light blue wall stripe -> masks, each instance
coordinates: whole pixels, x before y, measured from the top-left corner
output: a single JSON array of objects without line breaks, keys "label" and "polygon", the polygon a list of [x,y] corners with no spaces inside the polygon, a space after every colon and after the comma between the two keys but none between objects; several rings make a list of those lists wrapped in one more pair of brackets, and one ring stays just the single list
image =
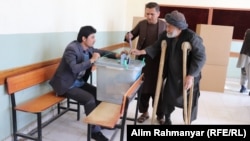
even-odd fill
[{"label": "light blue wall stripe", "polygon": [[[27,65],[46,60],[49,60],[54,58],[61,57],[65,47],[70,41],[75,40],[77,36],[77,32],[65,32],[63,33],[52,33],[30,34],[22,34],[4,35],[0,35],[0,70],[5,70],[11,68]],[[99,32],[95,35],[97,40],[95,46],[95,47],[99,48],[113,44],[123,42],[123,39],[125,32]]]}]

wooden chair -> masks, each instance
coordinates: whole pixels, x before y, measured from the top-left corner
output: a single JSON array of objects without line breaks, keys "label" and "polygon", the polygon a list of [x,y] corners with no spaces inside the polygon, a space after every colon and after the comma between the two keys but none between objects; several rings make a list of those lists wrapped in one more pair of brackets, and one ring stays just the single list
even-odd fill
[{"label": "wooden chair", "polygon": [[[116,128],[116,129],[110,140],[113,140],[117,132],[117,129],[121,129],[120,136],[120,141],[123,141],[124,135],[124,129],[126,124],[126,120],[130,120],[134,121],[134,124],[136,124],[137,115],[138,111],[138,105],[139,101],[137,99],[137,104],[134,118],[128,118],[127,115],[127,111],[130,103],[134,98],[143,82],[142,77],[143,79],[143,73],[132,85],[127,91],[124,95],[122,104],[117,104],[105,102],[104,101],[99,104],[89,115],[84,118],[84,122],[88,124],[87,136],[87,140],[90,141],[91,139],[91,126],[93,125],[97,125],[110,128]],[[118,122],[120,118],[121,120],[122,121]]]},{"label": "wooden chair", "polygon": [[[25,102],[18,104],[17,103],[16,99],[19,98],[15,95],[23,93],[19,91],[21,91],[30,87],[41,84],[49,80],[53,75],[55,71],[58,66],[58,64],[55,64],[40,68],[34,70],[19,74],[13,76],[7,77],[6,83],[7,87],[7,93],[11,96],[12,112],[13,131],[14,141],[17,141],[17,136],[29,139],[34,140],[42,141],[42,128],[50,123],[68,111],[73,111],[77,112],[77,120],[79,120],[80,116],[80,106],[77,102],[71,101],[67,97],[57,96],[55,92],[53,91],[48,92],[41,95]],[[34,114],[37,116],[37,128],[31,131],[30,133],[26,134],[18,132],[17,123],[17,111],[19,111]],[[41,113],[56,105],[57,105],[58,114],[44,123],[42,123],[42,115],[43,114]],[[77,108],[75,109],[71,108],[69,104],[77,104]],[[67,100],[67,105],[66,107],[60,104],[65,100]],[[36,138],[32,135],[37,132],[38,134]],[[61,109],[65,109],[62,112]]]}]

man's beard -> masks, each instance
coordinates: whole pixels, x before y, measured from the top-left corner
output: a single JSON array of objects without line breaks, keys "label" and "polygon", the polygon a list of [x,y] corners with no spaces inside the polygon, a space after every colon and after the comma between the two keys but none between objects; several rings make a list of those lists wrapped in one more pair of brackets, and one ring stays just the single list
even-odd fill
[{"label": "man's beard", "polygon": [[175,30],[172,32],[171,33],[167,32],[166,36],[169,38],[174,38],[178,36],[178,34],[177,30]]}]

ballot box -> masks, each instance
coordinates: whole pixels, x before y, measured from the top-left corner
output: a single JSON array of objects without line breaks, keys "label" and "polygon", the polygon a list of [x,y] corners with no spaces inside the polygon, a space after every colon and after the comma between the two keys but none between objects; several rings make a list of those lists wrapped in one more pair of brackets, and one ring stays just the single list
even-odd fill
[{"label": "ballot box", "polygon": [[104,101],[111,103],[120,104],[122,103],[123,96],[129,88],[136,80],[140,75],[143,68],[145,64],[144,61],[132,59],[130,59],[128,63],[122,63],[121,64],[120,59],[113,59],[105,57],[102,57],[97,60],[95,64],[97,73],[96,72],[97,96],[97,100]]}]

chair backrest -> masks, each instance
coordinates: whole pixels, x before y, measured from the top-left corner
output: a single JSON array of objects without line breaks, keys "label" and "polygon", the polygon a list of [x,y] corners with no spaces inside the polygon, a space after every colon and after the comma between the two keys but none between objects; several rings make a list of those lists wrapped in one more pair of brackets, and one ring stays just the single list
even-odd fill
[{"label": "chair backrest", "polygon": [[143,82],[143,74],[144,76],[143,72],[139,77],[132,85],[126,92],[123,97],[123,100],[120,113],[123,114],[126,103],[129,98],[134,96],[140,87],[140,86]]},{"label": "chair backrest", "polygon": [[13,76],[8,77],[6,81],[7,89],[7,93],[9,94],[13,94],[16,92],[24,89],[38,84],[46,81],[51,79],[51,78],[54,74],[59,64],[60,63],[55,63],[57,64],[54,64],[40,68],[20,74]]}]

